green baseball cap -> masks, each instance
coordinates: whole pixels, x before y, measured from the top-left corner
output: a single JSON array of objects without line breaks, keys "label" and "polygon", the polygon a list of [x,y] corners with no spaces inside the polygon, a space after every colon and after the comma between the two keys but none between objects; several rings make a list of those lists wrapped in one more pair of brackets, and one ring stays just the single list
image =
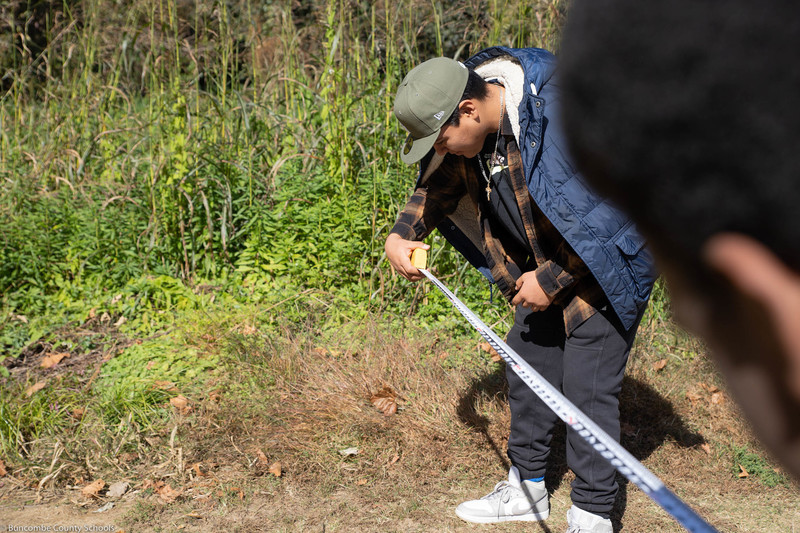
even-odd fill
[{"label": "green baseball cap", "polygon": [[401,160],[408,164],[413,164],[423,158],[434,145],[443,124],[457,107],[467,83],[469,71],[461,62],[445,57],[429,59],[411,70],[405,77],[398,88],[394,104],[394,113],[409,134],[401,150]]}]

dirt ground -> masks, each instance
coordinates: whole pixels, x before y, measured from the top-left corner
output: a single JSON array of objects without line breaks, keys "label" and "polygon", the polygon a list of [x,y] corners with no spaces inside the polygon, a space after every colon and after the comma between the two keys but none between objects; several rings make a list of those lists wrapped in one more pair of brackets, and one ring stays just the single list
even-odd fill
[{"label": "dirt ground", "polygon": [[0,501],[1,518],[0,531],[23,531],[15,528],[26,527],[30,528],[37,526],[42,529],[33,531],[48,531],[45,527],[50,527],[49,531],[107,531],[119,532],[125,530],[121,525],[122,519],[132,506],[133,500],[116,504],[111,510],[101,513],[96,513],[97,509],[90,510],[72,503],[68,498],[51,496],[50,501],[35,502],[36,495],[17,494],[11,499]]},{"label": "dirt ground", "polygon": [[[216,499],[214,503],[185,500],[169,505],[154,503],[152,497],[134,494],[119,502],[110,510],[98,514],[99,503],[82,506],[68,495],[52,495],[37,504],[34,493],[17,493],[0,501],[1,515],[0,531],[22,531],[21,526],[51,527],[37,531],[171,531],[204,532],[210,531],[329,532],[385,531],[390,532],[519,532],[524,531],[561,532],[566,530],[565,514],[570,504],[568,483],[564,480],[551,496],[551,518],[541,523],[515,523],[496,525],[476,525],[461,521],[453,513],[454,506],[462,500],[481,495],[502,472],[499,464],[492,479],[468,488],[462,480],[443,476],[422,485],[413,481],[404,487],[402,478],[397,483],[344,484],[323,497],[287,477],[274,492],[257,483],[249,485],[250,494],[240,501],[226,502]],[[800,532],[800,499],[796,491],[782,489],[767,491],[735,482],[727,484],[711,474],[707,484],[699,485],[690,480],[675,480],[670,485],[721,532]],[[635,487],[625,484],[618,502],[615,531],[634,532],[676,532],[684,530]],[[691,453],[677,453],[677,461],[691,460]],[[755,504],[763,510],[754,516],[750,511]]]},{"label": "dirt ground", "polygon": [[[138,440],[138,452],[100,468],[101,458],[88,452],[83,459],[75,448],[62,473],[45,484],[33,471],[13,470],[0,479],[0,531],[249,532],[483,532],[565,532],[572,476],[565,463],[564,426],[556,431],[546,481],[551,497],[551,515],[545,522],[479,525],[463,522],[453,514],[458,502],[483,496],[507,475],[509,465],[505,454],[509,417],[502,365],[487,361],[476,368],[448,363],[455,354],[478,350],[473,341],[455,346],[442,337],[367,329],[322,347],[317,337],[265,340],[254,334],[233,339],[231,375],[209,386],[207,394],[186,392],[190,408],[185,415],[176,412],[171,425]],[[621,396],[622,445],[721,532],[800,533],[800,489],[784,481],[772,486],[737,463],[736,450],[744,450],[768,471],[774,471],[704,357],[670,355],[653,338],[645,338],[630,361]],[[635,486],[619,477],[621,486],[612,517],[616,533],[680,532],[684,530]],[[129,492],[115,499],[100,491],[97,498],[82,495],[76,475],[88,482],[101,476],[107,485],[123,481],[130,485]],[[383,412],[374,398],[387,390],[397,410]]]}]

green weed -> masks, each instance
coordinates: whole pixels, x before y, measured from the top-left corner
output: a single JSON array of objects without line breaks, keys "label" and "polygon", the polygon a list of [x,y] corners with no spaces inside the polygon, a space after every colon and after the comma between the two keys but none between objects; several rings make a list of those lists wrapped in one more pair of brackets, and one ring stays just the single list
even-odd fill
[{"label": "green weed", "polygon": [[734,445],[731,450],[733,457],[733,464],[731,470],[732,474],[737,477],[745,475],[750,479],[754,478],[767,487],[773,488],[779,485],[789,486],[789,481],[786,475],[776,468],[766,459],[759,454],[744,446]]}]

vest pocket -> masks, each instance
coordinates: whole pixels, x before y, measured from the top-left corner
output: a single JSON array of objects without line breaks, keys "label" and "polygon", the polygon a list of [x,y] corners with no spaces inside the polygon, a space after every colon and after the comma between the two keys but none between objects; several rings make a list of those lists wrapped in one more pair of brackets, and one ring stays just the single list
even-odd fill
[{"label": "vest pocket", "polygon": [[643,299],[648,298],[656,276],[655,270],[653,265],[654,259],[649,249],[645,246],[646,242],[645,238],[634,229],[630,228],[619,236],[614,242],[621,255],[624,271],[632,281],[636,294]]}]

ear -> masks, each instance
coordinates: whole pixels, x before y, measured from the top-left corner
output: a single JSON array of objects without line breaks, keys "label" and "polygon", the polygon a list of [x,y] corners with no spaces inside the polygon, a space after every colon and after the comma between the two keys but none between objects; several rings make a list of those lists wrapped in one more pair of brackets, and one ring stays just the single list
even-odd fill
[{"label": "ear", "polygon": [[459,105],[460,114],[463,116],[475,119],[477,116],[477,106],[475,101],[471,99],[465,99],[460,102]]},{"label": "ear", "polygon": [[783,348],[787,359],[786,363],[790,373],[789,379],[795,396],[800,399],[800,328],[797,321],[800,316],[800,274],[790,268],[768,248],[756,240],[746,235],[735,233],[724,233],[710,238],[704,246],[703,255],[707,264],[727,278],[738,289],[744,294],[763,305],[776,327],[779,342]]}]

